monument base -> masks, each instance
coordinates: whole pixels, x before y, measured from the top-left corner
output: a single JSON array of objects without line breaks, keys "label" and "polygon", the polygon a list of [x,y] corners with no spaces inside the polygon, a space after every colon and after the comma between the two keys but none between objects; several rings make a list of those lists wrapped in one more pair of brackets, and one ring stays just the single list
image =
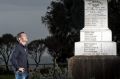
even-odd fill
[{"label": "monument base", "polygon": [[116,56],[75,56],[71,58],[70,58],[68,62],[68,70],[69,74],[68,75],[69,79],[120,79],[120,57]]},{"label": "monument base", "polygon": [[80,55],[91,55],[89,56],[94,55],[116,55],[116,51],[117,53],[116,48],[116,42],[76,42],[75,45],[75,56]]}]

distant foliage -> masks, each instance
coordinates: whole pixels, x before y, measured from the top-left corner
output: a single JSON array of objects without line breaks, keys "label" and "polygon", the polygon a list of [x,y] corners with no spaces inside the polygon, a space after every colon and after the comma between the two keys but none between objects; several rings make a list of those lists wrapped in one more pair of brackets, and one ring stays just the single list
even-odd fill
[{"label": "distant foliage", "polygon": [[35,69],[33,70],[36,70],[40,63],[42,54],[44,53],[46,47],[44,41],[45,40],[40,39],[42,40],[35,40],[29,43],[28,46],[29,52],[31,57],[34,61],[36,65]]},{"label": "distant foliage", "polygon": [[2,63],[3,61],[6,67],[6,71],[9,71],[9,66],[8,68],[9,63],[10,55],[11,57],[12,50],[14,47],[17,41],[15,37],[13,35],[9,34],[5,34],[1,37],[0,38],[0,60]]}]

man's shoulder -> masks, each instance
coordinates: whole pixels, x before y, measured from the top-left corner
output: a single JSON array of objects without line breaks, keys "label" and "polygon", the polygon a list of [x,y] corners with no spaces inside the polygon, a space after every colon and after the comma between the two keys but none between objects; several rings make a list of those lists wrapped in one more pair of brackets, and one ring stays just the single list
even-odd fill
[{"label": "man's shoulder", "polygon": [[17,42],[15,47],[20,47],[22,46],[18,43]]},{"label": "man's shoulder", "polygon": [[20,44],[18,43],[16,43],[14,47],[14,49],[17,49],[21,48]]},{"label": "man's shoulder", "polygon": [[15,47],[15,49],[20,50],[20,51],[23,50],[24,47],[19,43],[17,43]]}]

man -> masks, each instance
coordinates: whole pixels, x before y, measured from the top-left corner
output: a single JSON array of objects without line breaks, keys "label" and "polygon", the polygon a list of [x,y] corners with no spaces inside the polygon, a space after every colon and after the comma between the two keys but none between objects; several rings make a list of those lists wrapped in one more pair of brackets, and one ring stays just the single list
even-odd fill
[{"label": "man", "polygon": [[15,78],[18,79],[28,79],[28,66],[29,68],[27,56],[28,52],[28,50],[26,46],[26,45],[28,41],[27,34],[25,32],[21,32],[19,33],[18,33],[17,37],[18,43],[16,45],[16,47],[15,47],[11,57],[11,62],[14,68],[15,72]]}]

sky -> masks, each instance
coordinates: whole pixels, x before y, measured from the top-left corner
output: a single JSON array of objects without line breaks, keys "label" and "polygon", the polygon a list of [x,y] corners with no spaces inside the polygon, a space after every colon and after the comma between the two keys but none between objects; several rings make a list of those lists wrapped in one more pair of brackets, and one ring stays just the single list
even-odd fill
[{"label": "sky", "polygon": [[2,36],[4,34],[9,33],[14,35],[15,37],[16,35],[16,34],[23,31],[27,33],[29,37],[30,41],[42,38],[44,38],[49,35],[49,33],[47,29],[44,24],[42,24],[41,20],[41,16],[44,16],[47,10],[47,8],[50,4],[50,1],[52,0],[0,0],[0,36]]}]

